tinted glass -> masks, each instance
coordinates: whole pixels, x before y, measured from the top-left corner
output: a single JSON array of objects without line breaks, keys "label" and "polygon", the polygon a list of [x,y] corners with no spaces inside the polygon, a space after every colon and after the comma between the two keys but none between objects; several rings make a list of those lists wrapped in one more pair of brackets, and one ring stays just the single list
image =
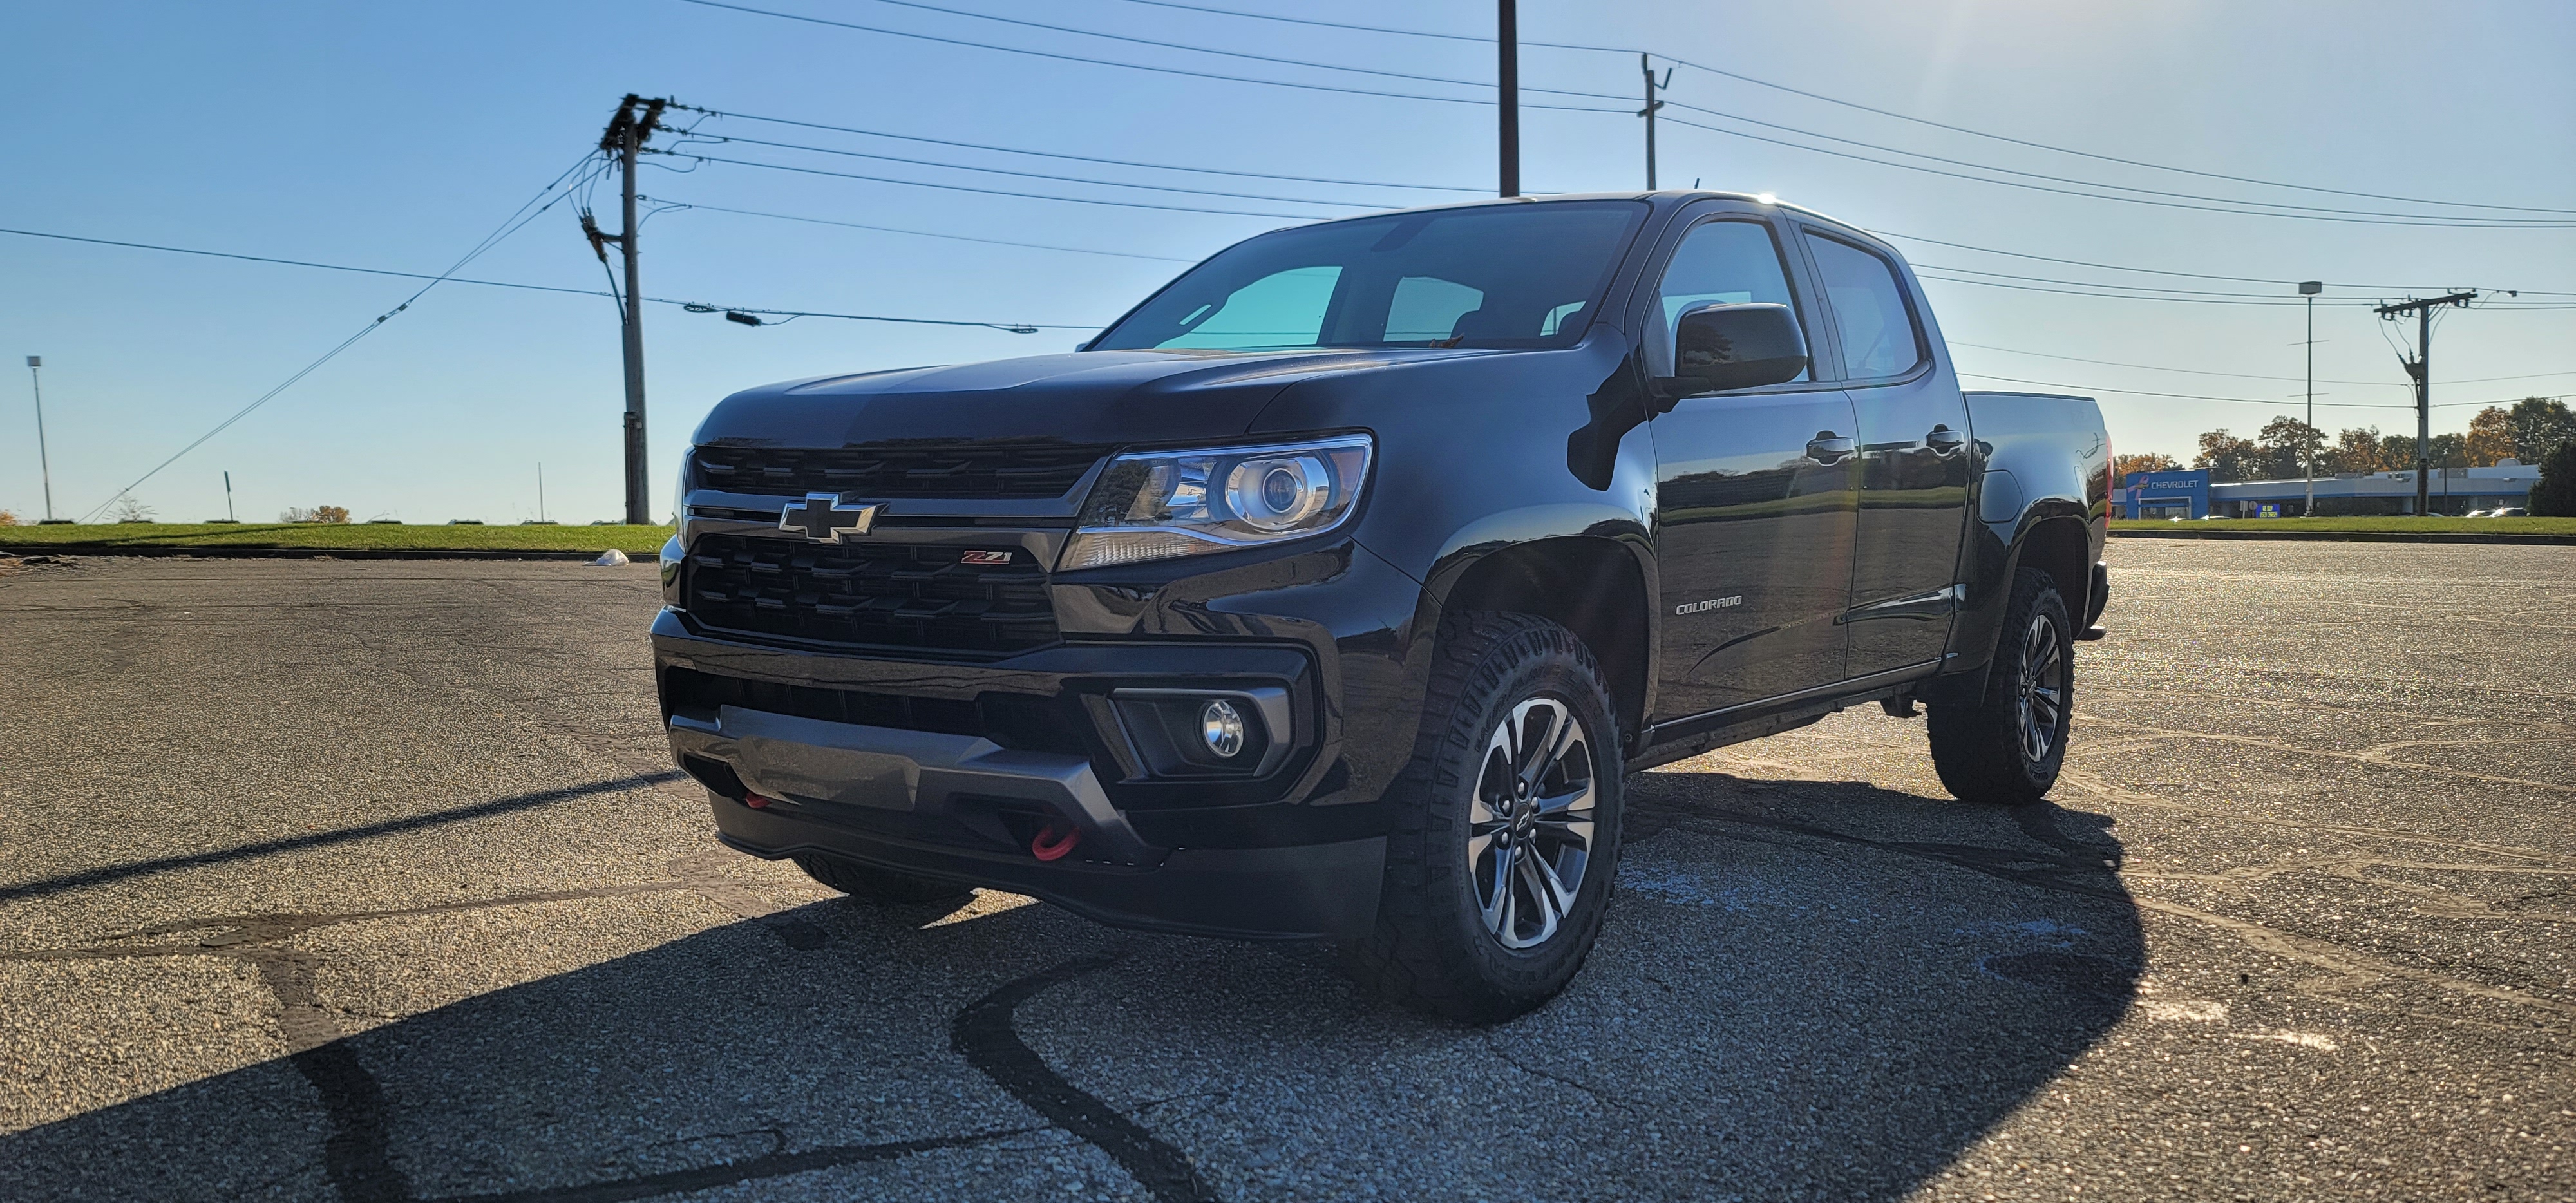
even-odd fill
[{"label": "tinted glass", "polygon": [[1535,202],[1394,215],[1289,229],[1247,240],[1194,268],[1092,344],[1096,349],[1447,346],[1504,348],[1572,345],[1589,326],[1609,274],[1647,208],[1638,202]]},{"label": "tinted glass", "polygon": [[1902,373],[1921,361],[1921,343],[1894,267],[1878,255],[1830,238],[1808,235],[1826,298],[1840,336],[1845,373],[1852,378],[1884,377]]},{"label": "tinted glass", "polygon": [[1649,334],[1648,346],[1654,349],[1660,374],[1669,374],[1673,321],[1683,310],[1704,303],[1778,303],[1795,307],[1779,253],[1767,226],[1759,222],[1725,220],[1702,223],[1688,232],[1668,264],[1659,285],[1659,304],[1648,320],[1656,326]]},{"label": "tinted glass", "polygon": [[1198,313],[1188,332],[1159,345],[1171,347],[1225,348],[1252,343],[1312,342],[1319,333],[1340,273],[1336,267],[1296,267],[1254,280]]}]

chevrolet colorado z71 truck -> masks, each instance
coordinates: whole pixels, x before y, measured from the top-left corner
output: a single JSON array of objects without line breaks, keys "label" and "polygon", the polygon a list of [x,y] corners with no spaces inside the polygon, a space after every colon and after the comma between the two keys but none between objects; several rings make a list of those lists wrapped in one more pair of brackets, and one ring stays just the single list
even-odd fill
[{"label": "chevrolet colorado z71 truck", "polygon": [[1477,202],[1327,222],[1254,236],[1191,268],[1074,353],[803,380],[729,396],[693,436],[652,639],[667,731],[680,765],[710,790],[721,840],[864,900],[924,901],[982,886],[1029,894],[1114,925],[1233,937],[1344,940],[1358,974],[1405,1003],[1472,1022],[1517,1014],[1560,991],[1596,940],[1618,869],[1624,774],[1875,702],[1904,718],[1922,702],[1939,778],[1963,800],[2028,804],[2052,787],[2071,731],[2072,641],[2098,633],[2111,456],[2098,407],[2086,398],[1962,392],[1917,279],[1884,241],[1802,209],[1702,191]]}]

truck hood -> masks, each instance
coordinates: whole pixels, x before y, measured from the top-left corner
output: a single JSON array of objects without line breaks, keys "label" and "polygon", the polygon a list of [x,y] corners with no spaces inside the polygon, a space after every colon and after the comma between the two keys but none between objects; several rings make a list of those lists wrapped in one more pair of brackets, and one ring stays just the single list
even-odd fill
[{"label": "truck hood", "polygon": [[1495,351],[1411,349],[1238,352],[1174,350],[1074,352],[942,367],[925,367],[793,381],[751,389],[729,396],[712,411],[692,438],[699,445],[834,447],[891,441],[1057,440],[1079,444],[1221,440],[1243,435],[1270,400],[1300,381],[1440,360],[1483,357]]}]

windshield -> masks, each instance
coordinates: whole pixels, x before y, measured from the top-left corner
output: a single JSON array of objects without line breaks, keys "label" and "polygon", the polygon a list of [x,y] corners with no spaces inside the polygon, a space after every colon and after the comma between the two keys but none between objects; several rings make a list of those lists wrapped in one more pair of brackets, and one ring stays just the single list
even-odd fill
[{"label": "windshield", "polygon": [[1571,345],[1590,322],[1609,273],[1647,207],[1634,201],[1566,201],[1473,207],[1343,221],[1273,232],[1231,247],[1191,270],[1095,341],[1092,349],[1376,347],[1530,348]]}]

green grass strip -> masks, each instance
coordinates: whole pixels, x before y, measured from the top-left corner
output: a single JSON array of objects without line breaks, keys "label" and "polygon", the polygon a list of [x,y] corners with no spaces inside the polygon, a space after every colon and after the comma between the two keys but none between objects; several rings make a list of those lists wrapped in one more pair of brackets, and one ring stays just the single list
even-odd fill
[{"label": "green grass strip", "polygon": [[2366,516],[2354,517],[2183,520],[2178,522],[2164,519],[2114,519],[2112,530],[2149,530],[2187,527],[2211,530],[2244,530],[2277,532],[2362,533],[2443,533],[2576,535],[2576,518],[2476,518],[2433,516]]},{"label": "green grass strip", "polygon": [[58,547],[245,548],[458,551],[549,551],[598,553],[613,548],[632,556],[651,556],[673,534],[673,527],[660,525],[423,525],[380,523],[323,524],[315,523],[225,524],[106,523],[0,526],[0,550],[37,551]]}]

